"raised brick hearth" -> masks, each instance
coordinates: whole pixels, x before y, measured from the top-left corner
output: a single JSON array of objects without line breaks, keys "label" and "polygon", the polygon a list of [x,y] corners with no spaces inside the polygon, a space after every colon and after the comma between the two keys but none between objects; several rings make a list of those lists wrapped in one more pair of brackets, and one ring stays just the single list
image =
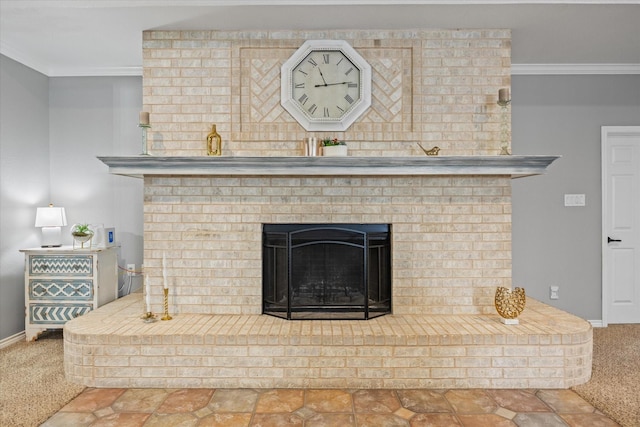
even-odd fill
[{"label": "raised brick hearth", "polygon": [[65,327],[65,368],[68,379],[91,387],[246,388],[334,388],[565,388],[588,381],[591,371],[592,331],[589,323],[574,316],[531,299],[517,326],[501,324],[497,314],[479,315],[389,315],[366,321],[290,321],[263,315],[212,315],[182,314],[172,320],[146,324],[140,320],[142,296],[133,294],[67,323]]}]

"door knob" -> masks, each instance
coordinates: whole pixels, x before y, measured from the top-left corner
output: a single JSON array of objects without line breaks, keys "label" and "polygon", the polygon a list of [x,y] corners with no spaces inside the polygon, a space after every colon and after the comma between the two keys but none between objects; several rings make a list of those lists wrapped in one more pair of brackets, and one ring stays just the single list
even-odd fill
[{"label": "door knob", "polygon": [[613,239],[610,237],[608,237],[608,243],[615,242],[620,242],[623,240],[617,239]]}]

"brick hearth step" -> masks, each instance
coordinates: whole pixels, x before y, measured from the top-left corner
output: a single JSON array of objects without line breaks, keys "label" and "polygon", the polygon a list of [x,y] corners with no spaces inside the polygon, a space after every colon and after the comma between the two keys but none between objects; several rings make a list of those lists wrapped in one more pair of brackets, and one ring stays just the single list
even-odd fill
[{"label": "brick hearth step", "polygon": [[142,294],[131,294],[66,323],[64,330],[65,350],[65,370],[68,380],[91,387],[246,388],[512,388],[567,388],[588,381],[591,375],[592,329],[589,323],[577,317],[529,298],[519,325],[503,325],[497,315],[389,315],[366,321],[323,320],[289,321],[265,315],[212,315],[172,313],[173,320],[145,323],[140,319],[143,309]]}]

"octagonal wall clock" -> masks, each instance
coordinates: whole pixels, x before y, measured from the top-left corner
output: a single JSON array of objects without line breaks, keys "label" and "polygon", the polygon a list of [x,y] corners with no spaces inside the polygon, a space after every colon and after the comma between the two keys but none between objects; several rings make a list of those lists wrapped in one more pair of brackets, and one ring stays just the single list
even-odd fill
[{"label": "octagonal wall clock", "polygon": [[308,40],[281,66],[281,105],[308,131],[345,131],[371,106],[371,66],[345,40]]}]

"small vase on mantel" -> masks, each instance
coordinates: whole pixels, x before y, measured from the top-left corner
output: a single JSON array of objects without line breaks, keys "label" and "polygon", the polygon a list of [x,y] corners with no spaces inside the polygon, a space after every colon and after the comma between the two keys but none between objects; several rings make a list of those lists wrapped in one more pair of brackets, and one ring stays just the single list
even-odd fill
[{"label": "small vase on mantel", "polygon": [[207,155],[212,156],[221,156],[222,146],[222,141],[221,137],[217,132],[215,123],[213,124],[210,132],[207,137]]}]

